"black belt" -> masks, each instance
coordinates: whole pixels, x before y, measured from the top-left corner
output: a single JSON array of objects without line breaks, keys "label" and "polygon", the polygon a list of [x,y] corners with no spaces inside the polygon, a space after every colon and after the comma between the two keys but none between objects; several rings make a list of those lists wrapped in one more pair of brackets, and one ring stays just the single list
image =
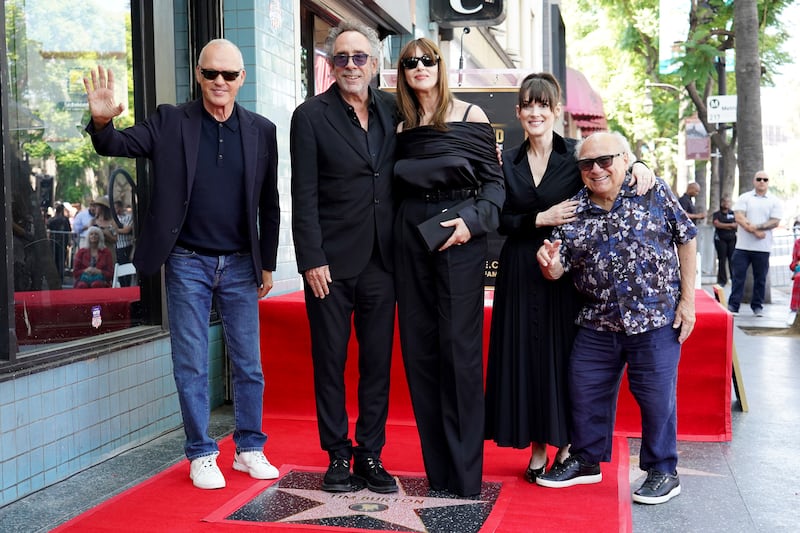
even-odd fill
[{"label": "black belt", "polygon": [[435,202],[451,200],[465,200],[469,198],[476,197],[478,193],[478,189],[472,188],[465,188],[463,189],[448,189],[442,190],[438,189],[422,190],[412,192],[412,196],[422,199],[427,202]]},{"label": "black belt", "polygon": [[211,257],[218,257],[232,255],[242,253],[249,253],[246,249],[242,250],[226,251],[219,250],[215,250],[194,246],[187,246],[183,244],[180,241],[175,244],[189,252],[195,253],[199,255]]}]

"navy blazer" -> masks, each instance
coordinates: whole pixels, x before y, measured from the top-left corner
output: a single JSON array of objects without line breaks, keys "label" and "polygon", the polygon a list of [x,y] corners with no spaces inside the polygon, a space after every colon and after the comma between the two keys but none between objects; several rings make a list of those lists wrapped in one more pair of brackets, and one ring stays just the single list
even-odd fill
[{"label": "navy blazer", "polygon": [[333,279],[344,279],[357,276],[367,264],[376,245],[385,268],[392,271],[392,227],[394,215],[392,193],[395,156],[397,115],[395,96],[382,91],[369,89],[385,134],[375,163],[365,149],[364,132],[353,125],[334,84],[325,92],[301,104],[293,113],[290,134],[292,181],[292,227],[299,273],[328,264]]},{"label": "navy blazer", "polygon": [[[155,113],[142,122],[123,130],[114,129],[113,122],[100,131],[96,131],[91,120],[86,129],[98,154],[106,156],[147,157],[152,161],[153,177],[148,211],[140,222],[141,230],[138,235],[134,263],[141,273],[148,275],[156,273],[166,260],[176,243],[190,206],[189,201],[196,171],[203,117],[203,102],[199,99],[179,106],[159,105]],[[236,104],[234,111],[238,113],[243,147],[246,201],[244,206],[230,206],[231,210],[245,208],[249,239],[257,285],[262,286],[262,270],[274,271],[276,267],[280,212],[277,187],[277,150],[276,127],[271,121]]]}]

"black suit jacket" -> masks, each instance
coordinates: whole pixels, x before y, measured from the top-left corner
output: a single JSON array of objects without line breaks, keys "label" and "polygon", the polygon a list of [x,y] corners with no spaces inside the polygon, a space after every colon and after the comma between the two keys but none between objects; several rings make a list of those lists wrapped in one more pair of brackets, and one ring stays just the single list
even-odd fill
[{"label": "black suit jacket", "polygon": [[[86,129],[90,133],[96,152],[104,156],[149,157],[152,162],[154,176],[148,211],[141,222],[134,262],[139,271],[147,275],[155,273],[164,263],[176,243],[188,210],[196,168],[202,126],[203,108],[202,99],[178,106],[160,105],[154,114],[141,123],[123,130],[116,130],[111,123],[100,131],[95,130],[91,121]],[[262,270],[275,271],[280,213],[277,188],[277,152],[276,127],[271,121],[236,104],[234,112],[238,113],[242,138],[247,205],[230,206],[231,210],[245,209],[254,267],[258,287],[262,285]]]},{"label": "black suit jacket", "polygon": [[392,201],[393,171],[395,156],[396,101],[393,95],[377,90],[369,89],[377,110],[377,117],[386,133],[375,165],[365,150],[364,133],[353,125],[334,84],[325,92],[301,104],[293,113],[290,136],[292,177],[293,233],[298,269],[302,273],[312,268],[328,265],[333,279],[344,279],[358,276],[369,260],[376,244],[385,268],[392,270],[392,228],[394,213]]}]

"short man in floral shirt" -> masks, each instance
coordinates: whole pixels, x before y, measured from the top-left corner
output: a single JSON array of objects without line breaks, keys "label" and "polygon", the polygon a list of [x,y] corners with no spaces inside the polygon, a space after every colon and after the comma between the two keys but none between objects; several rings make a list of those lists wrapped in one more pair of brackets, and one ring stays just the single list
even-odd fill
[{"label": "short man in floral shirt", "polygon": [[553,241],[546,240],[536,255],[546,278],[557,279],[569,270],[579,292],[586,298],[577,320],[579,327],[571,356],[569,381],[572,416],[572,456],[535,480],[539,485],[555,488],[601,482],[600,462],[610,460],[618,387],[627,363],[630,388],[642,411],[642,441],[639,466],[649,473],[645,482],[632,496],[635,502],[650,504],[664,503],[681,492],[677,473],[676,386],[681,344],[687,339],[695,324],[694,296],[697,230],[668,186],[660,178],[649,192],[638,197],[625,180],[631,157],[628,142],[619,133],[594,133],[577,147],[578,164],[585,187],[573,199],[579,202],[574,218],[553,230]]}]

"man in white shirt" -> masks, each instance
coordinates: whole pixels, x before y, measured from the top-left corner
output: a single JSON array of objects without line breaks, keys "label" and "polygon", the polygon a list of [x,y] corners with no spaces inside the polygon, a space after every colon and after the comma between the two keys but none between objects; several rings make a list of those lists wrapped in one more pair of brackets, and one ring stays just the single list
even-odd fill
[{"label": "man in white shirt", "polygon": [[72,223],[72,230],[75,235],[77,247],[86,247],[86,231],[91,224],[91,222],[95,215],[95,209],[90,200],[83,204],[87,206],[79,211],[75,216]]},{"label": "man in white shirt", "polygon": [[769,268],[769,259],[772,242],[772,230],[778,226],[782,217],[782,203],[773,195],[768,193],[769,177],[765,171],[761,170],[755,173],[753,180],[754,189],[741,195],[736,202],[733,208],[735,219],[738,225],[736,245],[732,260],[732,291],[728,301],[728,308],[734,315],[738,314],[739,308],[743,295],[747,270],[751,265],[753,273],[753,289],[750,305],[755,316],[763,316],[763,304],[765,293],[766,280]]}]

